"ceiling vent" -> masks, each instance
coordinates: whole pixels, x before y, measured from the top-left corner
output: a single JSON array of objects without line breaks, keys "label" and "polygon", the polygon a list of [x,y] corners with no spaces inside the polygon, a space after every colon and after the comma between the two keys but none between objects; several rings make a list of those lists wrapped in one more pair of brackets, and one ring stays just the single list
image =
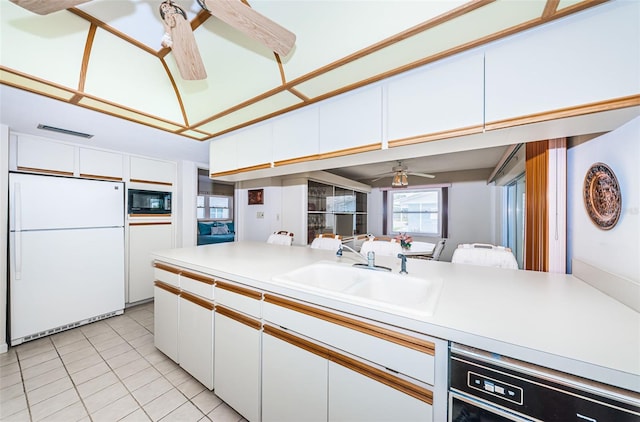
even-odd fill
[{"label": "ceiling vent", "polygon": [[70,130],[56,127],[40,124],[36,127],[39,129],[46,130],[63,134],[80,137],[89,139],[93,137],[95,135],[74,131]]}]

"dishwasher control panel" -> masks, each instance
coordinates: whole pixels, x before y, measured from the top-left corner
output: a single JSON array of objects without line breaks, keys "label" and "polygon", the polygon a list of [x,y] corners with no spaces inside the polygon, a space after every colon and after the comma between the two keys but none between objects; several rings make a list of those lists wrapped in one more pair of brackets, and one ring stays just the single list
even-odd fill
[{"label": "dishwasher control panel", "polygon": [[519,387],[470,371],[467,373],[467,383],[468,387],[484,392],[519,405],[523,405],[523,389]]}]

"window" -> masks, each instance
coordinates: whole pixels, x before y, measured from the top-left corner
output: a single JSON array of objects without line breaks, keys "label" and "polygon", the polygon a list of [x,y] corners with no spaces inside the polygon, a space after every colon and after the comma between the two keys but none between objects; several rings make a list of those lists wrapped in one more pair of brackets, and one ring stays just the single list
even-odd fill
[{"label": "window", "polygon": [[407,233],[432,237],[447,237],[447,214],[446,210],[447,196],[447,188],[433,188],[409,190],[407,189],[387,191],[388,199],[387,228],[389,233]]},{"label": "window", "polygon": [[227,220],[231,219],[233,198],[227,196],[205,195],[197,195],[197,219],[202,220]]}]

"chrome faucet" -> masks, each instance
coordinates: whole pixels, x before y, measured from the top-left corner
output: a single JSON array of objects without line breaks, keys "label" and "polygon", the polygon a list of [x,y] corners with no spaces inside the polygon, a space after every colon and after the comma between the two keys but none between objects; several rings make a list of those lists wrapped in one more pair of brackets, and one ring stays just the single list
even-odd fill
[{"label": "chrome faucet", "polygon": [[369,251],[366,257],[361,253],[346,245],[342,244],[336,253],[336,256],[343,257],[343,248],[345,248],[356,254],[360,259],[366,260],[366,264],[364,263],[356,263],[352,265],[356,267],[369,269],[381,271],[391,271],[391,268],[375,265],[375,251]]},{"label": "chrome faucet", "polygon": [[396,256],[401,259],[401,267],[400,274],[408,274],[406,267],[407,258],[405,254],[400,253]]}]

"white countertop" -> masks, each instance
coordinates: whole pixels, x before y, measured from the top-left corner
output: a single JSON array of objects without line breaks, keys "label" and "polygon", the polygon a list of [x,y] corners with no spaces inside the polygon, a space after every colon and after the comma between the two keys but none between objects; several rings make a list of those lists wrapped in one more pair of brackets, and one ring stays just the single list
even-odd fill
[{"label": "white countertop", "polygon": [[[157,251],[151,257],[165,262],[246,284],[253,287],[285,295],[444,339],[457,342],[631,390],[640,392],[640,314],[573,276],[528,271],[492,268],[418,260],[407,260],[407,270],[412,277],[442,278],[443,284],[434,315],[417,320],[295,290],[273,282],[272,277],[319,261],[356,262],[354,255],[345,251],[343,258],[337,258],[334,252],[298,246],[269,245],[262,242],[241,241],[221,244]],[[400,268],[400,259],[379,256],[376,263],[391,267],[396,274]]]}]

